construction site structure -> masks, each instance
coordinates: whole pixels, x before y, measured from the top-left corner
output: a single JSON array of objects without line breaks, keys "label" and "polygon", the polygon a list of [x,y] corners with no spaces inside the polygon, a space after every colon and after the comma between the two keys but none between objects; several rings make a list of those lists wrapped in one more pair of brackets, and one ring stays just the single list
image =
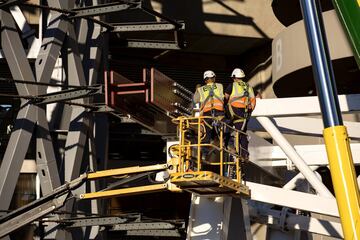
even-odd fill
[{"label": "construction site structure", "polygon": [[[360,161],[359,128],[360,90],[358,86],[360,60],[360,5],[358,1],[273,0],[271,6],[264,0],[251,3],[228,1],[160,1],[122,0],[116,1],[9,0],[0,2],[2,76],[0,80],[1,120],[0,211],[0,239],[22,239],[36,237],[44,239],[153,239],[360,239],[359,190],[357,180],[358,165]],[[245,64],[249,83],[260,94],[246,133],[237,130],[224,121],[213,119],[216,138],[209,143],[203,142],[205,116],[193,117],[192,91],[201,78],[202,70],[214,69],[220,82],[228,83],[231,67]],[[250,159],[242,159],[239,137],[250,138]],[[247,5],[249,17],[242,8]]]}]

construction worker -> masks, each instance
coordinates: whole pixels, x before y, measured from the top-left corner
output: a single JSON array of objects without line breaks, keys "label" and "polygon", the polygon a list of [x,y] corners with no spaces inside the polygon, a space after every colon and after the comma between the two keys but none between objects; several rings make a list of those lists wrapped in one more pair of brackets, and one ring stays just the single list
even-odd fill
[{"label": "construction worker", "polygon": [[[243,70],[239,68],[235,68],[231,75],[232,80],[233,78],[233,83],[229,84],[225,91],[225,102],[227,102],[227,109],[229,113],[231,120],[232,125],[237,129],[245,133],[247,130],[247,124],[249,120],[251,113],[254,109],[256,104],[256,100],[253,88],[247,83],[243,79],[245,78],[245,74]],[[246,135],[240,135],[240,154],[243,159],[247,160],[249,156],[248,149],[248,140]]]},{"label": "construction worker", "polygon": [[[206,84],[197,88],[193,99],[195,104],[200,103],[200,116],[207,116],[215,118],[216,120],[208,118],[204,119],[205,132],[205,136],[203,138],[202,143],[210,143],[214,138],[214,132],[216,125],[217,120],[222,120],[224,117],[224,102],[223,85],[219,83],[216,83],[216,76],[214,72],[210,70],[206,70],[203,75],[203,78]],[[208,152],[208,148],[204,148],[204,156]]]}]

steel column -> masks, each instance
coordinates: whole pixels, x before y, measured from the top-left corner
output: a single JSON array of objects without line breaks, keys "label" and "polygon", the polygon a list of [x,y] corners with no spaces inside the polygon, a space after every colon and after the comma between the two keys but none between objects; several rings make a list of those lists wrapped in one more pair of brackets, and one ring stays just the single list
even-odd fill
[{"label": "steel column", "polygon": [[[82,19],[79,24],[79,27],[77,31],[78,35],[78,42],[80,51],[82,54],[82,62],[84,70],[85,79],[88,79],[88,85],[91,86],[96,84],[100,84],[103,75],[98,73],[101,71],[102,49],[107,44],[104,44],[104,39],[102,33],[102,27],[95,23]],[[96,134],[97,124],[95,127],[96,117],[98,116],[89,114],[89,121],[88,140],[89,148],[89,168],[95,170],[104,169],[104,159],[108,156],[102,156],[99,158],[97,149],[107,147],[106,142],[107,139],[102,138]],[[104,200],[99,199],[97,200],[90,200],[90,208],[92,214],[105,214],[103,206]],[[90,239],[96,239],[101,238],[102,234],[99,226],[93,226],[88,232],[89,236],[84,236]],[[91,181],[90,186],[91,192],[96,192],[100,190],[102,182],[96,181]],[[105,135],[109,131],[106,127],[107,123],[102,126]],[[93,0],[91,4],[96,5],[101,1]],[[94,97],[89,98],[89,103],[94,103]],[[96,144],[96,140],[98,137],[101,142],[100,144]],[[100,20],[99,16],[94,18]]]},{"label": "steel column", "polygon": [[331,64],[331,61],[326,40],[325,30],[323,25],[321,9],[318,8],[315,0],[300,0],[309,45],[309,49],[313,66],[314,76],[321,110],[323,117],[324,126],[325,128],[338,125],[343,125],[337,94],[336,85],[334,75]]},{"label": "steel column", "polygon": [[[0,169],[0,209],[7,210],[10,204],[20,171],[23,160],[25,157],[31,138],[35,122],[35,113],[33,107],[27,104],[23,101],[15,123],[15,129],[10,138]],[[2,47],[11,72],[15,79],[35,81],[30,65],[28,61],[15,25],[15,23],[9,11],[0,10],[0,17],[2,30],[1,35]],[[29,95],[33,93],[34,87],[21,84],[15,84],[20,95]]]},{"label": "steel column", "polygon": [[[80,175],[82,162],[84,155],[84,149],[87,143],[87,137],[89,129],[89,123],[88,114],[85,108],[83,107],[71,105],[70,108],[71,115],[70,120],[69,129],[66,140],[64,158],[65,169],[64,176],[65,181],[70,181],[76,178]],[[69,84],[79,86],[86,86],[87,84],[85,77],[81,59],[78,47],[78,43],[73,23],[68,23],[67,34],[68,32],[67,44],[68,48],[67,59],[67,78]],[[74,200],[70,200],[66,205],[65,208],[67,212],[74,212]],[[72,102],[81,104],[88,103],[88,99],[80,99],[76,100],[72,100]],[[75,238],[84,238],[84,234],[79,232]],[[70,239],[70,235],[66,237]]]},{"label": "steel column", "polygon": [[0,210],[8,210],[16,185],[22,164],[28,149],[35,123],[35,113],[34,108],[28,105],[22,108],[18,113],[17,118],[15,122],[14,131],[11,135],[0,169]]},{"label": "steel column", "polygon": [[301,7],[308,41],[310,54],[313,67],[314,76],[319,99],[320,107],[322,111],[324,126],[324,136],[333,184],[338,206],[345,239],[360,239],[360,196],[348,137],[346,129],[343,125],[337,94],[336,85],[328,48],[325,31],[323,24],[321,8],[319,2],[314,0],[300,0]]},{"label": "steel column", "polygon": [[[37,118],[38,122],[37,131],[37,152],[36,157],[39,177],[43,194],[47,194],[49,193],[61,184],[60,181],[55,154],[51,137],[49,133],[49,125],[46,116],[46,106],[37,107]],[[66,22],[62,19],[60,14],[54,12],[51,17],[43,39],[40,51],[35,63],[36,67],[36,72],[37,82],[44,83],[49,83],[53,69],[54,69],[55,63],[60,54],[60,50],[65,37],[65,32]],[[38,90],[37,95],[46,94],[46,86],[38,86]]]},{"label": "steel column", "polygon": [[[71,106],[72,111],[71,114],[71,120],[68,134],[65,146],[65,182],[76,178],[80,173],[80,169],[83,156],[84,148],[86,144],[86,139],[88,132],[88,128],[89,122],[87,118],[88,113],[86,112],[85,108],[78,106]],[[85,78],[82,64],[79,51],[78,52],[77,40],[75,32],[73,26],[69,24],[68,31],[69,36],[68,39],[69,46],[71,50],[68,54],[68,80],[69,84],[73,85],[82,86],[86,86],[86,82]],[[73,100],[73,102],[82,104],[89,103],[87,99],[80,99],[76,100]]]}]

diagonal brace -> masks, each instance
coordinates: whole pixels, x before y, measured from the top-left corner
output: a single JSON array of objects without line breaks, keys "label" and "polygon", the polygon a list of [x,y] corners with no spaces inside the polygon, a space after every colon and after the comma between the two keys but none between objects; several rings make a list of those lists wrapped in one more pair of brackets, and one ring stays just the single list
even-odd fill
[{"label": "diagonal brace", "polygon": [[50,194],[43,197],[24,206],[0,218],[0,238],[3,237],[25,225],[30,223],[46,215],[63,206],[68,199],[71,191],[77,188],[83,184],[87,178],[87,174],[85,173],[78,178],[68,183],[63,185],[56,189]]},{"label": "diagonal brace", "polygon": [[77,18],[95,16],[103,15],[105,14],[117,12],[129,9],[137,9],[141,7],[141,1],[137,1],[135,2],[127,3],[119,2],[115,3],[103,4],[100,5],[81,8],[78,8],[71,10],[75,12],[75,15],[69,18]]},{"label": "diagonal brace", "polygon": [[75,89],[65,90],[47,94],[41,95],[34,98],[31,102],[38,105],[47,104],[58,102],[60,102],[92,96],[98,94],[102,94],[102,87],[100,84],[99,86],[89,87],[87,87],[83,89]]}]

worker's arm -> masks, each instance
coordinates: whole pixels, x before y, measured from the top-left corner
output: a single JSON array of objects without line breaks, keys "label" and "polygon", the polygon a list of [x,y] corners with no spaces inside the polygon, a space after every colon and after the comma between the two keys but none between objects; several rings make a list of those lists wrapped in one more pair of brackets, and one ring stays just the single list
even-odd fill
[{"label": "worker's arm", "polygon": [[252,87],[250,87],[249,96],[251,107],[252,112],[255,108],[256,104],[256,97],[254,93],[254,91]]},{"label": "worker's arm", "polygon": [[193,100],[194,104],[200,103],[200,95],[197,89],[195,93],[193,96]]},{"label": "worker's arm", "polygon": [[224,105],[225,105],[227,104],[231,94],[232,90],[232,84],[233,83],[229,84],[225,90],[224,99]]}]

